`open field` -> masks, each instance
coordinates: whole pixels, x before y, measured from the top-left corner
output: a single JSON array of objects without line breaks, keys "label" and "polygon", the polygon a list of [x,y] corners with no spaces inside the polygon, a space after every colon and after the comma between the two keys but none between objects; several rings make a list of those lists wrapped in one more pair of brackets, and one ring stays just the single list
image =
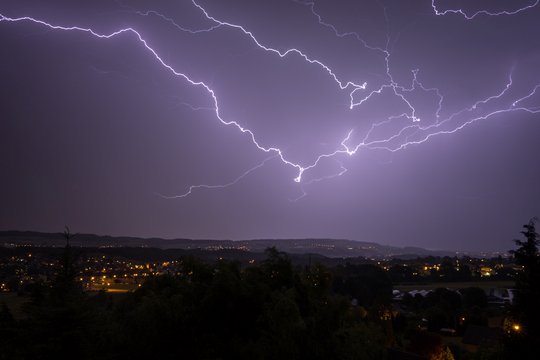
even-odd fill
[{"label": "open field", "polygon": [[128,284],[116,283],[112,283],[109,285],[105,284],[99,285],[92,285],[92,287],[87,291],[95,292],[100,291],[104,291],[108,293],[124,293],[136,290],[139,286],[136,284]]},{"label": "open field", "polygon": [[512,281],[471,281],[469,282],[442,282],[426,283],[412,284],[394,285],[394,289],[402,291],[423,290],[432,290],[438,288],[442,288],[457,289],[471,287],[478,287],[483,289],[498,288],[513,288],[516,284]]}]

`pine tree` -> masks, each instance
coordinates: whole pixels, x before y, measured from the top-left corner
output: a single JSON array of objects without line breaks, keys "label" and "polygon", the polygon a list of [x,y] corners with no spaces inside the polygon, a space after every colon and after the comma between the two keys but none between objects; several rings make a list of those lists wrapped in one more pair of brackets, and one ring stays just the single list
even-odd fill
[{"label": "pine tree", "polygon": [[512,251],[516,264],[522,267],[516,276],[516,295],[514,305],[514,309],[518,319],[521,321],[525,335],[532,338],[540,336],[540,307],[537,305],[540,300],[540,253],[538,247],[540,243],[539,234],[536,232],[535,225],[537,218],[533,218],[528,223],[523,226],[524,230],[520,232],[525,237],[525,241],[519,240],[514,240],[519,249]]}]

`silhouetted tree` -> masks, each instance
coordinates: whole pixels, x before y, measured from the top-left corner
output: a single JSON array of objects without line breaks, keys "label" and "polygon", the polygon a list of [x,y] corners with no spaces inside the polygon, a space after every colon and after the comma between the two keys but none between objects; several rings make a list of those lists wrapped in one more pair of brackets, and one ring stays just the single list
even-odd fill
[{"label": "silhouetted tree", "polygon": [[63,252],[59,260],[59,267],[55,278],[52,283],[51,293],[53,300],[64,301],[71,297],[76,297],[82,294],[82,287],[80,283],[76,281],[78,270],[76,263],[79,255],[75,253],[71,246],[70,241],[74,236],[70,231],[69,227],[66,226],[63,234],[66,241],[66,244]]},{"label": "silhouetted tree", "polygon": [[515,309],[519,315],[524,326],[524,330],[532,336],[540,335],[539,329],[540,327],[540,309],[537,304],[540,300],[540,254],[538,248],[539,243],[538,234],[535,229],[535,223],[538,219],[534,218],[522,227],[525,229],[520,233],[525,237],[525,241],[515,239],[515,243],[519,246],[517,250],[512,251],[516,264],[522,267],[516,276],[516,288]]},{"label": "silhouetted tree", "polygon": [[392,291],[392,283],[385,270],[373,265],[354,265],[348,264],[344,266],[336,266],[333,284],[333,288],[337,293],[357,299],[359,305],[366,307],[385,305],[389,305],[391,301]]},{"label": "silhouetted tree", "polygon": [[294,278],[291,261],[286,253],[278,251],[274,246],[265,250],[265,254],[267,258],[263,263],[261,267],[267,278],[267,281],[273,289],[278,289],[284,287],[289,287],[293,285]]},{"label": "silhouetted tree", "polygon": [[525,240],[514,240],[518,248],[512,251],[516,264],[521,266],[521,269],[516,276],[516,292],[513,307],[514,316],[521,324],[523,330],[508,339],[506,348],[507,354],[522,359],[531,359],[536,358],[536,351],[538,339],[540,339],[540,308],[538,304],[540,300],[540,254],[538,249],[539,241],[539,236],[535,228],[535,224],[538,219],[533,217],[527,224],[523,225],[524,230],[520,232],[525,238]]}]

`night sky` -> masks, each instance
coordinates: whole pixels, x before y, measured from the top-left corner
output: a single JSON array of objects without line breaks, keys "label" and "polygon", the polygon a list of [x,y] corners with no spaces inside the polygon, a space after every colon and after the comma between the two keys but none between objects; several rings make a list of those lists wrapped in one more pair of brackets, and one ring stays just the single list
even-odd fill
[{"label": "night sky", "polygon": [[457,250],[509,250],[524,223],[540,213],[540,65],[540,4],[532,0],[470,1],[376,0],[256,1],[252,0],[112,1],[39,1],[1,0],[0,5],[0,230],[61,231],[66,224],[75,232],[117,235],[227,239],[328,237],[377,242],[383,244]]}]

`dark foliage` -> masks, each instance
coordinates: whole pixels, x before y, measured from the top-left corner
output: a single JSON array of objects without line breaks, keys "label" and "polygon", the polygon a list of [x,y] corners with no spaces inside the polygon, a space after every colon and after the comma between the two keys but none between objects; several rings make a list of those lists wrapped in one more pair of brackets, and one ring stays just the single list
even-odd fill
[{"label": "dark foliage", "polygon": [[242,269],[238,262],[223,261],[211,266],[192,258],[183,258],[180,275],[165,275],[151,278],[140,288],[132,293],[112,297],[106,293],[90,294],[81,292],[74,277],[76,265],[72,251],[68,244],[62,256],[62,265],[54,281],[38,288],[25,318],[16,322],[5,307],[0,308],[0,359],[265,359],[385,359],[385,338],[380,321],[361,319],[351,306],[350,297],[357,297],[364,304],[377,308],[379,301],[386,301],[387,283],[377,271],[370,268],[347,271],[339,273],[349,287],[340,288],[340,296],[332,291],[333,275],[327,268],[317,265],[295,270],[287,255],[274,249],[268,249],[266,259],[261,265]]},{"label": "dark foliage", "polygon": [[346,265],[340,265],[336,267],[333,285],[334,290],[340,294],[348,295],[356,299],[359,305],[366,307],[374,306],[374,304],[387,305],[391,302],[392,285],[391,281],[384,270],[374,265],[356,265],[348,264]]},{"label": "dark foliage", "polygon": [[514,256],[516,264],[522,267],[516,277],[516,291],[514,303],[512,309],[513,315],[523,329],[518,332],[511,332],[505,345],[506,355],[522,359],[537,359],[537,345],[540,338],[540,308],[537,303],[540,298],[540,253],[538,247],[540,243],[539,235],[536,231],[535,227],[537,219],[533,218],[527,224],[523,225],[523,231],[520,232],[525,238],[525,240],[514,240],[518,248],[511,252]]}]

